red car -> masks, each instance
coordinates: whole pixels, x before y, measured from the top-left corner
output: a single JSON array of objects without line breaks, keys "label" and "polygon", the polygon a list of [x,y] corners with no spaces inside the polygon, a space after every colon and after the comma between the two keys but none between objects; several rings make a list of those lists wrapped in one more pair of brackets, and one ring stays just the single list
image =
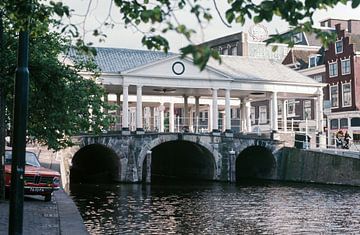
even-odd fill
[{"label": "red car", "polygon": [[[35,153],[27,151],[26,154],[25,164],[24,185],[24,194],[31,195],[41,195],[45,196],[45,201],[51,201],[52,193],[54,190],[58,190],[60,187],[60,175],[58,172],[42,167],[39,162]],[[12,150],[5,150],[5,186],[8,193],[10,189],[11,179],[11,170]]]}]

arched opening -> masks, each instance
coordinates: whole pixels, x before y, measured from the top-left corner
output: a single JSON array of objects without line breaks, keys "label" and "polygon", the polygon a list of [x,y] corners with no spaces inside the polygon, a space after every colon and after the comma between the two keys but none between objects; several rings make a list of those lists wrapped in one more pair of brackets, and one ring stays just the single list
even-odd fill
[{"label": "arched opening", "polygon": [[271,151],[265,147],[259,146],[251,146],[242,151],[236,160],[236,180],[238,181],[242,179],[265,179],[271,176],[272,171],[275,167],[275,160],[273,155]]},{"label": "arched opening", "polygon": [[[167,180],[214,180],[215,164],[212,153],[208,149],[198,144],[187,141],[168,141],[170,142],[163,143],[157,146],[152,149],[151,176],[151,181],[155,182]],[[144,162],[143,169],[146,170],[146,159]]]},{"label": "arched opening", "polygon": [[114,151],[102,145],[98,144],[93,144],[84,147],[77,152],[74,156],[72,160],[72,166],[70,170],[70,183],[107,183],[115,180],[119,174],[119,170],[118,157]]}]

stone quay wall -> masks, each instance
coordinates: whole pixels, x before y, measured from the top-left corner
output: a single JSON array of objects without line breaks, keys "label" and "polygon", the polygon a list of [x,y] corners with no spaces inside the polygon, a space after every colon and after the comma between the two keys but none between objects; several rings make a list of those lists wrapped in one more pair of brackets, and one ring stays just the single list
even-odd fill
[{"label": "stone quay wall", "polygon": [[360,161],[359,157],[354,157],[344,156],[316,151],[303,150],[294,148],[288,148],[286,147],[277,153],[277,179],[286,181],[305,182],[346,185],[360,186]]}]

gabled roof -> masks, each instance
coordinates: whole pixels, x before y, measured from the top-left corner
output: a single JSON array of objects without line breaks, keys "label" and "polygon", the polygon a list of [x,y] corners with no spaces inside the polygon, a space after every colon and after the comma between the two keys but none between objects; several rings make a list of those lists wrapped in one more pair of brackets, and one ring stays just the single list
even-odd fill
[{"label": "gabled roof", "polygon": [[319,83],[309,77],[303,75],[283,65],[272,60],[264,59],[259,59],[246,57],[232,56],[221,56],[222,63],[220,65],[218,61],[213,60],[209,60],[208,65],[223,72],[227,74],[235,80],[244,80],[262,82],[277,82],[288,83],[311,84],[317,84]]},{"label": "gabled roof", "polygon": [[[167,53],[157,51],[141,50],[130,49],[120,48],[108,48],[99,47],[95,48],[97,53],[94,58],[95,62],[99,67],[102,72],[111,73],[116,73],[128,70],[150,63],[175,55],[174,53]],[[77,55],[75,50],[70,50],[70,57],[78,59],[84,59],[84,56]]]},{"label": "gabled roof", "polygon": [[303,50],[305,49],[292,48],[282,62],[282,64],[287,65],[296,65],[296,69],[299,70],[304,69],[309,67],[309,57],[313,55],[317,54],[321,56],[319,62],[318,60],[317,65],[323,64],[324,62],[323,57],[323,53],[322,49],[311,49]]}]

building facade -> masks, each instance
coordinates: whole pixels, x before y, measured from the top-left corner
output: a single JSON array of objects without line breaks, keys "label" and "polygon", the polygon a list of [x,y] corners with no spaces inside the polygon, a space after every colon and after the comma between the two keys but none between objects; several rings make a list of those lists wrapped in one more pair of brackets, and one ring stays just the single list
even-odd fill
[{"label": "building facade", "polygon": [[326,69],[325,82],[329,85],[325,88],[324,99],[328,100],[329,108],[326,112],[327,114],[328,139],[329,143],[334,143],[336,133],[340,130],[349,132],[356,144],[360,141],[360,82],[359,78],[360,74],[360,20],[339,20],[330,19],[321,23],[330,27],[335,27],[337,37],[335,43],[331,43],[325,53],[325,71]]}]

